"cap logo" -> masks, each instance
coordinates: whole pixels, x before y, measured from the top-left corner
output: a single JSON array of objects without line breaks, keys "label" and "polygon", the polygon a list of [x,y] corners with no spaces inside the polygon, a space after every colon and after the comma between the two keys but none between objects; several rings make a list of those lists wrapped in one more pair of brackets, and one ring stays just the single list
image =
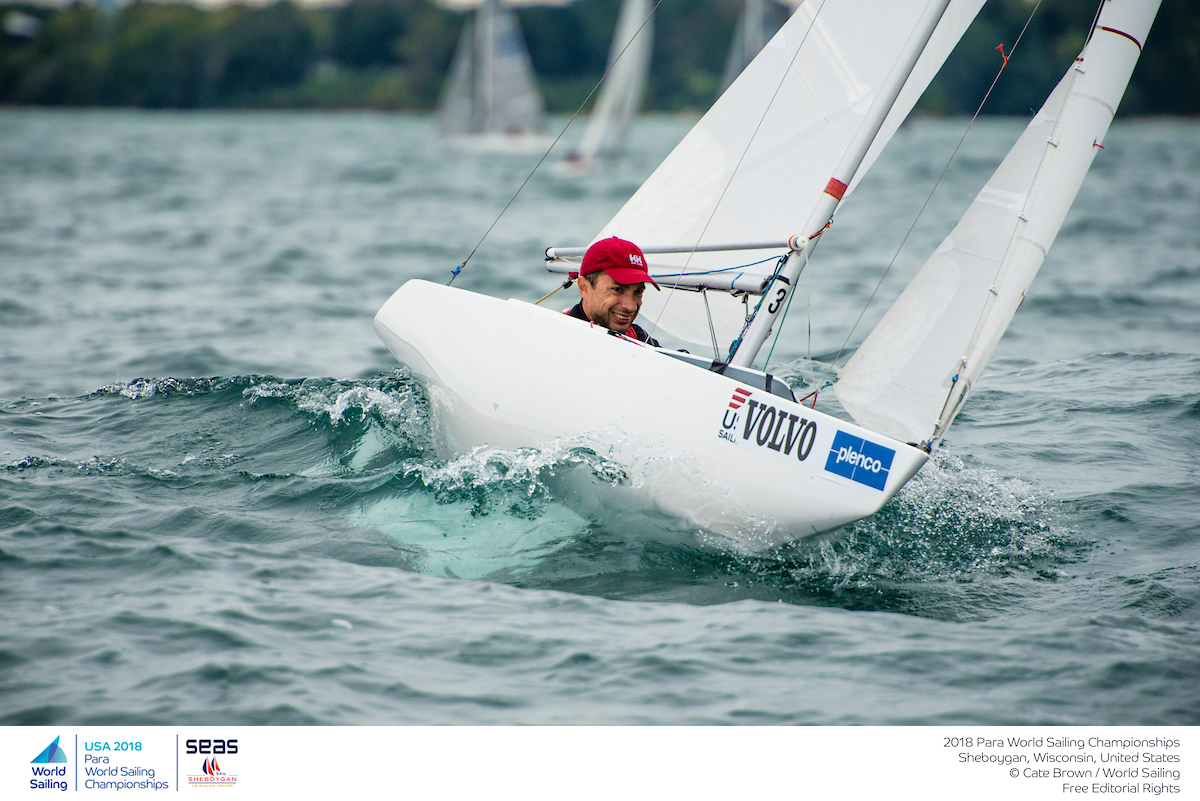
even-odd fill
[{"label": "cap logo", "polygon": [[630,263],[635,265],[639,267],[644,267],[644,263],[642,258],[639,254],[629,254],[629,259]]}]

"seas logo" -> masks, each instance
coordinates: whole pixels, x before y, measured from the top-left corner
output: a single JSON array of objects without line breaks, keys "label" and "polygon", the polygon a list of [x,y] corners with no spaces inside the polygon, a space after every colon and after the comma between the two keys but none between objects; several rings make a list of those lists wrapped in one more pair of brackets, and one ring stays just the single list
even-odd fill
[{"label": "seas logo", "polygon": [[[736,442],[739,431],[742,439],[786,456],[791,456],[793,452],[799,461],[804,461],[810,453],[816,438],[817,429],[816,422],[753,399],[751,391],[739,387],[734,391],[722,422],[722,429],[717,435],[731,442]],[[738,420],[743,421],[739,430]]]},{"label": "seas logo", "polygon": [[825,470],[878,490],[884,489],[895,454],[894,450],[851,435],[844,431],[838,430],[827,459]]},{"label": "seas logo", "polygon": [[185,751],[189,754],[212,754],[203,759],[199,773],[187,775],[187,784],[191,787],[237,786],[238,775],[222,770],[216,755],[238,754],[237,739],[187,739]]},{"label": "seas logo", "polygon": [[[56,789],[65,792],[68,788],[65,765],[68,761],[67,755],[59,745],[59,737],[56,737],[44,750],[31,760],[33,777],[30,781],[30,789]],[[57,763],[58,767],[41,767]]]}]

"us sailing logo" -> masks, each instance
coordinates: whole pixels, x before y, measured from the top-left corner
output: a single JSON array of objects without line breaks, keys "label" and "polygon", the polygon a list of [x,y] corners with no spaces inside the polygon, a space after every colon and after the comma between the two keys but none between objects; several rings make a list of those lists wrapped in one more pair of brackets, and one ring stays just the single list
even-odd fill
[{"label": "us sailing logo", "polygon": [[844,431],[839,430],[835,436],[824,470],[878,490],[884,489],[895,454],[894,450],[851,435]]},{"label": "us sailing logo", "polygon": [[[30,781],[30,789],[53,789],[64,791],[68,790],[68,784],[65,778],[66,772],[67,755],[59,745],[59,737],[56,737],[44,750],[31,760],[32,768],[32,777]],[[47,767],[56,763],[59,767]]]},{"label": "us sailing logo", "polygon": [[[734,391],[722,422],[723,430],[718,433],[720,437],[734,443],[740,431],[742,441],[748,441],[786,456],[793,456],[800,461],[804,461],[810,453],[816,438],[817,429],[816,422],[753,399],[751,391],[739,387]],[[743,414],[744,420],[739,430],[738,423]]]}]

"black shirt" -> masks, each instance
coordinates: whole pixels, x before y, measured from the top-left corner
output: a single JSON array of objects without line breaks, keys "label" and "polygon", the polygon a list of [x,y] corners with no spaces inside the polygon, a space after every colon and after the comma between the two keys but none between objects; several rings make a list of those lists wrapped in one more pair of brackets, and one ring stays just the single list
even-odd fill
[{"label": "black shirt", "polygon": [[[641,327],[635,323],[630,326],[625,335],[654,347],[660,347],[658,341],[654,339]],[[582,308],[582,303],[579,303],[564,314],[586,322],[592,322]]]}]

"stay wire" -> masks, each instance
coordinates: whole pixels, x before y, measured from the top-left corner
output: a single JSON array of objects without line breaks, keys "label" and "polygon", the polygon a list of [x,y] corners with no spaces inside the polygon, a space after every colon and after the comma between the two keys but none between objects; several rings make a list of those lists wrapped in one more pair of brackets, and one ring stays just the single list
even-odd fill
[{"label": "stay wire", "polygon": [[650,12],[634,34],[606,69],[603,75],[541,157],[502,209],[463,262],[455,267],[447,286],[451,285],[480,247],[536,172],[554,149],[571,125],[579,115],[627,50],[631,46],[654,15],[662,0],[658,0]]},{"label": "stay wire", "polygon": [[1041,4],[1041,0],[1037,0],[1027,20],[1007,56],[1003,54],[1002,45],[996,49],[1001,51],[1002,61],[1001,66],[934,184],[900,244],[896,250],[847,336],[826,371],[822,388],[831,385],[829,379],[855,331],[862,320],[907,241],[916,226],[974,124],[995,87],[1010,59],[1014,55],[1019,44]]}]

